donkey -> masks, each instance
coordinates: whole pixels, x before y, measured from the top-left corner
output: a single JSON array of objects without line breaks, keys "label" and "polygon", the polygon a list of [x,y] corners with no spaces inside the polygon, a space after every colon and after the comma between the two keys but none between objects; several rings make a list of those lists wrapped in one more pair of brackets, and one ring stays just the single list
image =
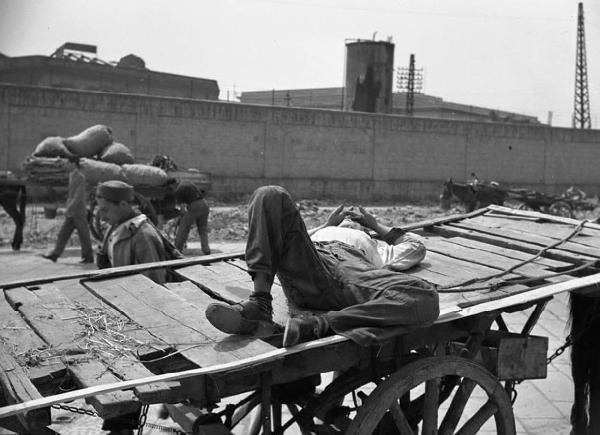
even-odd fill
[{"label": "donkey", "polygon": [[492,204],[503,205],[508,195],[506,191],[496,186],[480,184],[466,184],[456,183],[450,178],[444,182],[441,199],[449,199],[453,197],[457,199],[464,204],[466,212],[470,212],[477,208],[481,208]]},{"label": "donkey", "polygon": [[15,229],[11,245],[12,249],[16,251],[20,250],[23,240],[23,230],[25,222],[27,197],[26,193],[26,189],[24,185],[6,185],[0,184],[0,204],[15,223]]},{"label": "donkey", "polygon": [[594,297],[581,295],[571,292],[570,297],[570,339],[572,344],[571,355],[571,369],[574,386],[574,401],[572,406],[570,420],[572,427],[571,435],[585,435],[600,434],[600,344],[597,339],[600,334],[600,297]]}]

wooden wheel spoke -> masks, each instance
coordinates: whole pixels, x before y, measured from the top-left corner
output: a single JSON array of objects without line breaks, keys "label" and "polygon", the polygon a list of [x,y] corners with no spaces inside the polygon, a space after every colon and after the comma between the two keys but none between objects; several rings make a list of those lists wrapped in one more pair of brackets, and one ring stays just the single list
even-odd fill
[{"label": "wooden wheel spoke", "polygon": [[393,420],[397,428],[401,435],[415,435],[409,423],[398,402],[394,402],[390,408],[390,412]]},{"label": "wooden wheel spoke", "polygon": [[236,409],[232,417],[232,428],[237,426],[240,422],[242,420],[247,417],[249,413],[259,405],[261,400],[256,393],[253,393],[251,398],[245,403]]},{"label": "wooden wheel spoke", "polygon": [[488,400],[463,426],[455,435],[470,435],[478,433],[479,429],[484,425],[487,420],[495,414],[498,410],[497,405],[490,400]]},{"label": "wooden wheel spoke", "polygon": [[440,378],[435,378],[426,381],[425,386],[422,435],[437,435],[438,419],[439,394]]},{"label": "wooden wheel spoke", "polygon": [[453,398],[449,407],[445,415],[439,430],[439,435],[449,435],[453,434],[455,429],[459,422],[460,418],[476,384],[473,380],[464,377]]},{"label": "wooden wheel spoke", "polygon": [[[373,433],[377,429],[397,431],[403,435],[413,435],[416,430],[410,414],[414,401],[407,405],[406,400],[408,392],[424,384],[424,391],[420,416],[422,416],[422,434],[446,434],[467,435],[476,434],[489,419],[493,417],[498,435],[515,435],[514,418],[510,401],[497,378],[479,364],[458,356],[447,355],[425,357],[404,365],[378,385],[358,409],[354,418],[346,431],[346,435],[360,435]],[[487,393],[488,400],[457,432],[453,432],[459,423],[475,386]],[[438,432],[438,419],[440,399],[450,397],[456,388],[455,394]],[[450,377],[454,379],[451,386],[446,382]]]}]

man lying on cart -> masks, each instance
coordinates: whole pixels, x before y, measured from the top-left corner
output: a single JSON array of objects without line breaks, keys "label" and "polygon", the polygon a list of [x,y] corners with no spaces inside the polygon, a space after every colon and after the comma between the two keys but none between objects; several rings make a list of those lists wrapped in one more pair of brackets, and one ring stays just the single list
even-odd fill
[{"label": "man lying on cart", "polygon": [[[339,334],[366,346],[377,339],[378,334],[389,328],[426,326],[436,320],[439,314],[439,298],[433,285],[421,279],[401,272],[419,263],[425,257],[425,247],[416,237],[412,237],[399,228],[382,225],[361,206],[356,209],[340,206],[331,213],[325,224],[308,232],[291,195],[280,186],[265,186],[256,190],[250,199],[249,212],[249,231],[245,254],[246,263],[253,280],[254,290],[249,299],[237,304],[213,303],[206,308],[207,319],[221,331],[232,334],[259,334],[272,328],[272,300],[271,291],[276,274],[287,298],[300,308],[326,311],[325,313],[304,318],[291,318],[286,322],[283,343],[286,347],[333,333]],[[368,230],[374,238],[361,229],[351,228],[357,224]]]}]

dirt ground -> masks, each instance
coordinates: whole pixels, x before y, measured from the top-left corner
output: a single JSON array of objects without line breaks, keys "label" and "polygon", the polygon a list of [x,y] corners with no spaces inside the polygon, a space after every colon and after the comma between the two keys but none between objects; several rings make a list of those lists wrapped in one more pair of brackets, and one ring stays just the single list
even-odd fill
[{"label": "dirt ground", "polygon": [[[235,242],[245,241],[247,236],[247,203],[219,203],[208,200],[211,207],[209,218],[209,240]],[[447,210],[440,209],[439,203],[431,202],[415,203],[364,204],[382,223],[390,225],[401,225],[428,219],[459,213],[463,211],[458,205]],[[37,204],[27,206],[23,249],[41,249],[50,248],[54,243],[62,221],[64,210],[59,208],[56,217],[51,219],[45,217],[44,206]],[[339,204],[331,201],[313,200],[300,200],[298,206],[308,228],[314,227],[324,222],[331,211]],[[14,229],[14,224],[4,211],[0,208],[0,248],[10,247]],[[78,246],[78,237],[74,234],[70,241],[69,246]],[[189,241],[199,241],[197,232],[193,230],[190,235]]]}]

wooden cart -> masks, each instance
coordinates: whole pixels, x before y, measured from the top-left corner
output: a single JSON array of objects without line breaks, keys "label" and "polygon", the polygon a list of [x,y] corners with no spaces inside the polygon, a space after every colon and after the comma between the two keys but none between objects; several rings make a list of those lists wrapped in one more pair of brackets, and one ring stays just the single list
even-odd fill
[{"label": "wooden cart", "polygon": [[[0,316],[4,325],[0,332],[0,381],[3,391],[0,425],[24,433],[43,433],[50,420],[51,406],[84,396],[104,420],[139,410],[152,403],[167,403],[172,417],[187,433],[210,434],[248,433],[281,434],[294,430],[303,434],[476,434],[483,426],[504,435],[516,433],[511,401],[517,381],[546,377],[547,338],[529,335],[548,301],[557,293],[587,288],[600,282],[596,265],[600,257],[600,225],[526,211],[492,206],[472,213],[413,225],[409,228],[424,237],[428,252],[423,264],[409,272],[440,286],[441,316],[432,326],[415,329],[395,329],[374,346],[362,347],[337,335],[281,349],[281,336],[255,338],[227,335],[213,328],[204,317],[205,306],[216,299],[232,303],[244,299],[253,288],[241,254],[216,255],[2,284],[4,298],[0,302]],[[138,273],[146,268],[169,267],[182,281],[159,286]],[[287,303],[280,290],[274,289],[275,321],[281,324],[291,315],[305,315]],[[519,325],[507,319],[511,312],[527,312],[527,320]]]}]

